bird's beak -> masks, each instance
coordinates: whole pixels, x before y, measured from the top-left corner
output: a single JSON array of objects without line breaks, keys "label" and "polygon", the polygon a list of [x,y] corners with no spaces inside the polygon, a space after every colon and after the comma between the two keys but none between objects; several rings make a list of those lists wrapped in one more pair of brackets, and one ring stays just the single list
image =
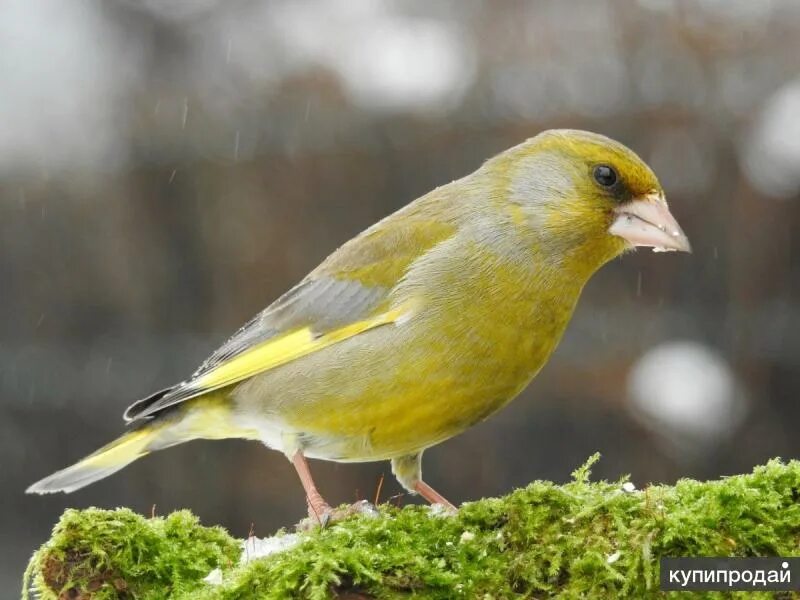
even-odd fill
[{"label": "bird's beak", "polygon": [[614,221],[608,231],[612,234],[623,238],[633,247],[651,247],[656,251],[676,251],[691,252],[691,247],[688,239],[675,219],[670,212],[666,202],[661,194],[653,193],[641,198],[635,199],[616,208]]}]

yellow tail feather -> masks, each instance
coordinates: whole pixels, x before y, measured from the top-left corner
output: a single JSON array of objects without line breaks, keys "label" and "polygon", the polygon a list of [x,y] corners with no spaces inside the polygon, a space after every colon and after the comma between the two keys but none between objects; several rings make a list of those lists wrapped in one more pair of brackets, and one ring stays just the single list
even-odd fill
[{"label": "yellow tail feather", "polygon": [[57,472],[35,483],[28,488],[25,493],[45,494],[59,492],[69,493],[110,475],[123,468],[135,460],[147,454],[158,446],[154,444],[162,431],[163,427],[159,425],[149,425],[125,434],[73,465]]},{"label": "yellow tail feather", "polygon": [[225,394],[217,393],[204,398],[195,399],[180,412],[175,412],[166,419],[156,419],[128,432],[75,464],[57,472],[31,485],[25,492],[41,494],[60,492],[69,493],[115,473],[137,459],[151,452],[196,439],[221,439],[230,438],[259,439],[259,430],[245,427],[235,419]]}]

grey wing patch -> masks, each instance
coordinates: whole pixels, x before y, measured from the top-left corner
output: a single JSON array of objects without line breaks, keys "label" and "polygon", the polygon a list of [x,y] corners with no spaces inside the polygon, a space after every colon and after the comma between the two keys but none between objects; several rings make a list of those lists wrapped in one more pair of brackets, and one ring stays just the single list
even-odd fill
[{"label": "grey wing patch", "polygon": [[147,418],[165,409],[205,393],[206,389],[193,385],[194,380],[234,357],[280,334],[311,325],[314,332],[321,334],[368,316],[384,299],[390,290],[381,286],[366,286],[356,281],[335,279],[324,276],[316,278],[307,278],[283,295],[239,330],[208,358],[188,380],[135,403],[126,410],[124,417],[127,423]]},{"label": "grey wing patch", "polygon": [[314,331],[320,334],[362,318],[378,305],[388,292],[386,288],[378,286],[365,286],[353,280],[339,280],[327,277],[304,280],[283,295],[271,305],[246,324],[209,357],[194,374],[193,379],[211,370],[220,364],[265,341],[280,333],[311,325]]}]

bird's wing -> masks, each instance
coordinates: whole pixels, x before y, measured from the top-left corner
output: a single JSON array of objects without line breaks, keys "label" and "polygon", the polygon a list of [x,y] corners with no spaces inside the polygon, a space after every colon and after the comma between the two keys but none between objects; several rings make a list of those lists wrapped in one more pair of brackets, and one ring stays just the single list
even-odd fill
[{"label": "bird's wing", "polygon": [[412,264],[436,244],[450,237],[456,231],[449,225],[417,218],[407,218],[393,224],[390,217],[369,229],[337,250],[301,282],[250,321],[207,359],[189,380],[134,403],[125,413],[124,418],[129,422],[150,417],[168,407],[239,382],[377,327],[394,323],[413,308],[407,302],[392,306],[389,301],[390,292]]}]

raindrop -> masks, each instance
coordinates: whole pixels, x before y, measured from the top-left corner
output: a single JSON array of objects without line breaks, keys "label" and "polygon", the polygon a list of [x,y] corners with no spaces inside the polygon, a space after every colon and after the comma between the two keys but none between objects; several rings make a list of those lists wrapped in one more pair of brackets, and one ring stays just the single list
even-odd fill
[{"label": "raindrop", "polygon": [[177,171],[177,169],[173,169],[170,176],[168,180],[168,184],[171,184],[173,181],[176,175]]},{"label": "raindrop", "polygon": [[642,293],[642,274],[641,269],[638,273],[637,278],[636,295],[637,297],[641,297]]},{"label": "raindrop", "polygon": [[185,129],[188,117],[189,108],[188,97],[184,97],[184,103],[182,121],[182,129]]},{"label": "raindrop", "polygon": [[234,161],[238,161],[239,156],[240,136],[240,132],[241,131],[237,130],[235,135],[234,154]]}]

